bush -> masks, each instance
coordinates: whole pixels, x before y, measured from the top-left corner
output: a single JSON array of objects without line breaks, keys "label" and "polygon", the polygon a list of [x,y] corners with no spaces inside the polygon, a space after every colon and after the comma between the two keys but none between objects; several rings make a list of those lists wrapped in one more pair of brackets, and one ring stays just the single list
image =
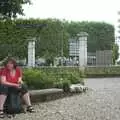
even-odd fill
[{"label": "bush", "polygon": [[79,83],[83,83],[83,76],[84,78],[83,72],[78,69],[68,68],[67,69],[61,68],[47,68],[49,69],[45,68],[46,69],[41,68],[37,68],[35,69],[24,69],[24,75],[23,79],[29,87],[31,89],[43,89],[55,87],[58,88],[65,88],[65,86],[69,86],[71,84]]},{"label": "bush", "polygon": [[53,80],[50,80],[51,77],[50,76],[46,76],[48,75],[44,73],[44,72],[36,70],[31,70],[33,69],[29,70],[30,69],[24,71],[24,80],[26,83],[30,88],[31,89],[40,89],[38,88],[42,89],[52,87],[53,83]]},{"label": "bush", "polygon": [[85,70],[86,77],[111,77],[120,76],[120,66],[111,66],[109,67],[87,67]]},{"label": "bush", "polygon": [[70,91],[70,87],[71,81],[67,80],[66,79],[63,83],[63,88],[64,92],[69,92]]}]

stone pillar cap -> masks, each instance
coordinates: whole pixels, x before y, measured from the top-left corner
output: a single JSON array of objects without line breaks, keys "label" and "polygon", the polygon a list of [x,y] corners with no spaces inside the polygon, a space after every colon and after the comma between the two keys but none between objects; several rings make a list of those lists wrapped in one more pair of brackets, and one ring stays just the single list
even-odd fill
[{"label": "stone pillar cap", "polygon": [[88,33],[86,32],[81,32],[76,35],[79,37],[89,36],[88,35]]},{"label": "stone pillar cap", "polygon": [[31,41],[36,41],[36,37],[30,37],[26,40]]}]

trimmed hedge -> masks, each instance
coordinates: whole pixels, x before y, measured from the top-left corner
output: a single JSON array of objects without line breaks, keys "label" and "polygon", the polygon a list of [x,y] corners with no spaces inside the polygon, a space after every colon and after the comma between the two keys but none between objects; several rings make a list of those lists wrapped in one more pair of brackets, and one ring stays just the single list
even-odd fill
[{"label": "trimmed hedge", "polygon": [[23,79],[27,85],[28,85],[29,89],[42,89],[53,88],[53,87],[57,88],[61,88],[66,89],[66,86],[70,86],[68,85],[78,83],[84,84],[84,78],[87,77],[114,77],[119,76],[120,78],[120,66],[111,66],[109,67],[86,67],[84,70],[84,72],[77,67],[48,67],[38,68],[28,69],[24,69],[24,72]]},{"label": "trimmed hedge", "polygon": [[86,67],[85,69],[85,73],[86,77],[116,77],[116,76],[120,77],[120,66],[108,66],[106,67]]},{"label": "trimmed hedge", "polygon": [[24,75],[23,79],[27,85],[28,85],[30,89],[43,89],[55,87],[58,88],[63,88],[67,85],[78,83],[84,84],[84,75],[83,71],[78,68],[62,68],[56,67],[58,68],[47,67],[49,68],[40,68],[28,69],[24,69]]}]

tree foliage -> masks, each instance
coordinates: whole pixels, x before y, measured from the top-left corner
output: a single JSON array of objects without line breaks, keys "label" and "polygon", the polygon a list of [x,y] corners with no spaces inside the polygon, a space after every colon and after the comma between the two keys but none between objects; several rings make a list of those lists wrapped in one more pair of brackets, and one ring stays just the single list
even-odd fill
[{"label": "tree foliage", "polygon": [[0,18],[3,19],[7,19],[16,18],[17,16],[17,14],[22,15],[24,15],[22,5],[29,3],[30,5],[30,0],[0,0]]},{"label": "tree foliage", "polygon": [[119,52],[119,48],[118,44],[113,44],[113,49],[112,47],[113,55],[113,63],[114,65],[119,56],[119,53],[118,50]]},{"label": "tree foliage", "polygon": [[112,48],[112,46],[115,40],[114,35],[114,26],[111,25],[106,23],[100,22],[73,22],[67,23],[69,22],[65,22],[65,27],[71,37],[75,36],[77,33],[82,32],[83,32],[83,31],[88,33],[89,34],[88,39],[88,51],[91,52],[95,52],[97,50],[111,50]]},{"label": "tree foliage", "polygon": [[[44,57],[47,59],[52,59],[57,56],[61,56],[62,54],[61,52],[65,53],[63,54],[64,56],[68,55],[68,47],[67,43],[68,38],[67,34],[63,28],[63,26],[62,22],[56,19],[48,19],[44,20],[34,19],[25,20],[17,19],[19,20],[9,21],[1,21],[0,24],[0,48],[1,50],[6,49],[0,55],[1,55],[0,57],[2,58],[9,54],[13,56],[21,57],[22,58],[27,57],[27,46],[29,38],[35,37],[37,38],[36,45],[36,56],[43,57]],[[28,28],[24,28],[24,25],[41,25],[44,24],[47,26],[40,28],[32,27]],[[19,27],[20,24],[23,27]],[[63,46],[63,47],[60,46],[64,45]]]},{"label": "tree foliage", "polygon": [[[65,56],[69,56],[68,52],[69,50],[69,44],[68,42],[69,38],[75,36],[77,33],[82,32],[86,32],[89,34],[88,39],[88,52],[96,52],[96,50],[112,50],[113,45],[115,40],[114,37],[114,27],[111,25],[106,23],[96,22],[75,22],[61,21],[57,19],[16,19],[18,20],[14,20],[10,21],[11,20],[4,21],[0,21],[0,50],[2,51],[0,54],[0,59],[4,58],[4,57],[9,55],[16,56],[22,58],[28,57],[27,56],[27,49],[28,39],[34,37],[38,38],[37,39],[36,44],[36,57],[43,57],[47,59],[49,62],[49,60],[53,60],[54,57]],[[24,28],[24,25],[41,25],[44,24],[47,26],[40,28],[42,27],[34,27]]]}]

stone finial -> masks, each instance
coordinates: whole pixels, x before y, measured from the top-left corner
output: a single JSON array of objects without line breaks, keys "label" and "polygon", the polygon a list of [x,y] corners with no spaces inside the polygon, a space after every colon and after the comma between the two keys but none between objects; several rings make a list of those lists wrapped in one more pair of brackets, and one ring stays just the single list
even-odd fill
[{"label": "stone finial", "polygon": [[36,41],[36,37],[30,37],[26,40],[31,41]]},{"label": "stone finial", "polygon": [[86,32],[81,32],[77,34],[77,37],[84,37],[88,36],[88,33]]}]

